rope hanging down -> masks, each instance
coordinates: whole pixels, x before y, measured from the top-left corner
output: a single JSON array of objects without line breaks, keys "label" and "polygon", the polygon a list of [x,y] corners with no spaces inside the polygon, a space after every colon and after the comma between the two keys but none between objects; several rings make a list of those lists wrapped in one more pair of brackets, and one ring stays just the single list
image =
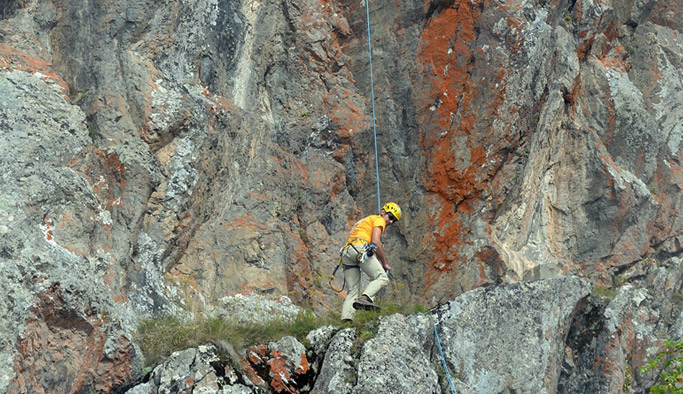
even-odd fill
[{"label": "rope hanging down", "polygon": [[445,358],[443,352],[439,338],[437,330],[436,323],[433,325],[435,337],[438,348],[441,358],[442,363],[445,370],[451,393],[452,394],[457,394],[454,387]]},{"label": "rope hanging down", "polygon": [[371,32],[370,25],[369,0],[365,0],[366,6],[366,13],[368,37],[369,66],[370,77],[372,110],[373,128],[374,147],[375,157],[375,165],[376,175],[378,214],[381,210],[380,185],[379,179],[378,160],[377,138],[376,129],[375,101],[374,96],[373,65],[372,60]]}]

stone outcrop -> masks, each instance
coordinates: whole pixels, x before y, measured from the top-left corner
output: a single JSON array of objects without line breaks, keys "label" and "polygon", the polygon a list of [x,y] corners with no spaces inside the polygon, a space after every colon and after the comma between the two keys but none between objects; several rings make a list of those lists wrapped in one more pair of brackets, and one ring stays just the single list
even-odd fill
[{"label": "stone outcrop", "polygon": [[[339,298],[325,283],[350,224],[376,210],[373,123],[377,122],[379,177],[382,200],[395,199],[404,208],[404,220],[388,229],[384,241],[402,299],[418,299],[432,308],[477,288],[574,275],[616,293],[607,305],[591,297],[570,325],[571,355],[560,362],[555,348],[545,388],[611,390],[630,381],[640,389],[655,382],[655,375],[640,376],[637,368],[661,346],[661,336],[681,338],[680,260],[681,252],[681,148],[683,117],[681,0],[475,0],[370,2],[376,118],[372,116],[364,2],[303,0],[125,0],[80,2],[72,0],[11,0],[0,2],[0,262],[1,276],[0,392],[44,391],[53,384],[59,392],[109,392],[138,379],[144,361],[132,338],[139,320],[166,314],[221,313],[221,299],[252,293],[288,299],[320,313],[336,309]],[[342,370],[324,372],[336,385],[316,386],[321,390],[346,390],[345,380],[353,378],[369,390],[380,385],[364,367],[350,371],[344,357],[331,356]],[[422,330],[401,339],[412,353]],[[351,332],[331,340],[343,352]],[[425,390],[433,389],[433,376],[426,371]],[[487,375],[474,363],[471,376]],[[462,379],[463,390],[475,383]]]},{"label": "stone outcrop", "polygon": [[[309,350],[291,336],[267,345],[256,346],[246,350],[242,376],[229,366],[217,362],[217,357],[201,359],[202,368],[212,365],[223,376],[222,388],[232,386],[250,392],[260,392],[365,393],[438,393],[450,391],[435,337],[435,331],[439,335],[442,350],[457,393],[489,393],[512,392],[534,393],[575,392],[557,390],[566,357],[572,356],[565,347],[572,323],[581,313],[590,291],[589,283],[574,277],[566,277],[535,282],[476,289],[466,293],[426,314],[406,316],[399,314],[382,317],[376,327],[364,327],[369,337],[359,349],[356,328],[323,327],[308,334]],[[198,350],[191,349],[175,354],[148,377],[148,382],[132,388],[129,393],[160,393],[165,391],[140,391],[151,386],[160,388],[160,376],[174,376],[176,381],[198,382],[203,380],[185,371],[185,365],[195,365],[199,360],[195,354]],[[195,361],[187,361],[180,365],[174,360],[187,359],[188,355]],[[621,311],[604,313],[618,319]],[[618,309],[611,304],[620,303],[617,296],[607,309]],[[615,378],[614,371],[605,377]],[[614,392],[608,389],[595,392]],[[211,376],[207,371],[201,376]]]},{"label": "stone outcrop", "polygon": [[272,321],[293,321],[303,310],[292,302],[288,297],[282,296],[275,300],[269,297],[253,293],[247,295],[239,293],[233,296],[227,296],[219,300],[219,301],[212,312],[220,318],[234,321],[241,324],[266,324]]},{"label": "stone outcrop", "polygon": [[312,381],[311,368],[306,353],[306,349],[299,341],[292,337],[284,337],[278,341],[267,346],[260,345],[249,348],[246,352],[246,358],[243,363],[249,381],[263,390],[271,390],[278,393],[290,393],[307,392],[311,389],[308,384]]},{"label": "stone outcrop", "polygon": [[642,373],[640,369],[648,360],[652,360],[662,348],[662,339],[670,338],[680,340],[683,336],[683,311],[680,305],[683,288],[683,261],[679,258],[671,258],[661,265],[654,264],[654,261],[645,261],[631,268],[618,277],[619,281],[632,281],[614,291],[598,288],[584,306],[572,324],[572,329],[567,339],[567,352],[558,388],[558,392],[647,392],[649,387],[657,383],[657,372]]},{"label": "stone outcrop", "polygon": [[254,393],[251,388],[239,382],[239,377],[235,370],[224,364],[220,361],[217,350],[214,346],[202,346],[173,353],[165,362],[155,368],[149,375],[146,382],[137,385],[126,391],[127,394],[152,394],[161,393],[184,392],[234,394],[243,394]]},{"label": "stone outcrop", "polygon": [[435,393],[440,391],[438,376],[434,367],[430,362],[430,357],[433,353],[434,341],[430,337],[433,321],[428,317],[418,315],[407,317],[397,314],[381,320],[376,336],[365,343],[361,352],[357,368],[357,381],[351,393],[385,393],[408,392]]},{"label": "stone outcrop", "polygon": [[[325,356],[319,372],[316,377],[315,384],[311,391],[319,394],[346,393],[350,393],[356,380],[356,372],[354,359],[353,346],[358,334],[354,328],[346,328],[336,332],[331,340],[322,343],[327,346],[319,347],[315,350],[316,354],[321,354]],[[322,341],[316,341],[316,344],[321,344]]]},{"label": "stone outcrop", "polygon": [[437,327],[448,363],[454,367],[456,391],[465,393],[534,392],[556,392],[565,351],[565,339],[569,333],[571,321],[577,310],[577,304],[590,293],[590,286],[577,278],[570,277],[498,287],[481,288],[466,293],[447,304],[437,309]]},{"label": "stone outcrop", "polygon": [[680,178],[676,175],[680,148],[680,114],[671,104],[681,102],[679,57],[680,39],[680,22],[671,19],[679,5],[639,1],[457,2],[432,17],[422,36],[423,56],[429,55],[430,62],[425,85],[435,104],[424,108],[420,126],[426,143],[435,152],[427,162],[427,186],[437,194],[424,220],[440,230],[423,242],[437,254],[425,253],[426,260],[434,262],[427,274],[427,288],[468,289],[486,282],[540,278],[569,273],[591,276],[604,285],[611,283],[615,271],[652,253],[664,256],[681,253],[677,245],[680,232]]},{"label": "stone outcrop", "polygon": [[[92,171],[105,163],[121,166],[116,154],[95,154],[91,149],[82,111],[66,102],[60,80],[46,74],[14,70],[4,72],[0,84],[3,153],[0,159],[3,169],[2,194],[0,198],[0,251],[0,255],[3,318],[0,390],[11,392],[44,392],[46,387],[62,392],[87,391],[106,392],[130,380],[142,365],[142,357],[131,342],[131,334],[135,329],[136,317],[122,303],[124,295],[117,286],[111,287],[116,269],[110,260],[104,258],[112,247],[105,237],[112,220],[109,212],[98,197],[98,192],[118,186],[98,177],[99,184],[92,183]],[[70,222],[88,235],[65,230]]]},{"label": "stone outcrop", "polygon": [[[293,337],[285,337],[278,341],[245,349],[241,365],[236,365],[233,350],[218,349],[212,345],[176,352],[141,381],[125,391],[131,394],[160,393],[183,389],[200,392],[233,393],[285,392],[314,393],[395,393],[399,392],[432,393],[450,392],[450,383],[442,363],[446,363],[448,374],[455,390],[460,393],[488,393],[511,392],[535,393],[618,392],[643,392],[657,381],[655,373],[642,373],[639,368],[661,348],[661,336],[680,337],[683,329],[683,316],[674,299],[680,298],[683,270],[680,259],[671,259],[664,267],[649,263],[623,275],[638,278],[640,287],[625,283],[616,293],[592,287],[585,280],[569,277],[474,289],[424,314],[405,316],[398,314],[382,317],[376,325],[366,326],[361,334],[354,328],[322,327],[308,334],[305,346]],[[434,333],[439,335],[440,350]]]}]

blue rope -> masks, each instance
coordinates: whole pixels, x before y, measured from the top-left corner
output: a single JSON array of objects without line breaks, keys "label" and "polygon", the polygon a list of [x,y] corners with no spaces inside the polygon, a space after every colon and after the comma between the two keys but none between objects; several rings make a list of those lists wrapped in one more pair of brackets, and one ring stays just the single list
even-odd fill
[{"label": "blue rope", "polygon": [[372,64],[372,53],[371,38],[370,23],[369,4],[369,0],[366,0],[366,13],[368,36],[369,65],[370,69],[371,98],[372,107],[373,129],[374,144],[376,177],[377,189],[377,194],[378,214],[381,210],[380,185],[379,179],[378,160],[377,138],[376,129],[375,101],[374,96],[373,65]]},{"label": "blue rope", "polygon": [[436,341],[441,358],[442,363],[449,383],[451,393],[456,394],[456,393],[446,362],[442,349],[437,330],[436,324],[433,325]]}]

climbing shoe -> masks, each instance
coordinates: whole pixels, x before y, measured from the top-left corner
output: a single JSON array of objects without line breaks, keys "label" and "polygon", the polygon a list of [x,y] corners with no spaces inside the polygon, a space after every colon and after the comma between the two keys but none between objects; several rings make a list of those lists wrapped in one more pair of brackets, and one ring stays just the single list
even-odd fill
[{"label": "climbing shoe", "polygon": [[368,296],[363,294],[363,295],[354,301],[353,306],[354,309],[361,309],[375,311],[379,311],[380,307],[372,302],[372,301]]}]

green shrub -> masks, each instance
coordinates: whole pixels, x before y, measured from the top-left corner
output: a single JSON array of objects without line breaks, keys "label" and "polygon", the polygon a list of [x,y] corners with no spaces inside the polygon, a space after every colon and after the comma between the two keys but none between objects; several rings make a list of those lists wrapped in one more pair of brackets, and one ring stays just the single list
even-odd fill
[{"label": "green shrub", "polygon": [[659,376],[660,380],[660,384],[653,386],[650,390],[650,394],[663,394],[670,393],[679,394],[683,393],[683,340],[676,341],[672,340],[664,340],[666,348],[660,351],[655,359],[648,362],[645,366],[641,367],[641,372],[647,372],[654,369],[661,368]]}]

